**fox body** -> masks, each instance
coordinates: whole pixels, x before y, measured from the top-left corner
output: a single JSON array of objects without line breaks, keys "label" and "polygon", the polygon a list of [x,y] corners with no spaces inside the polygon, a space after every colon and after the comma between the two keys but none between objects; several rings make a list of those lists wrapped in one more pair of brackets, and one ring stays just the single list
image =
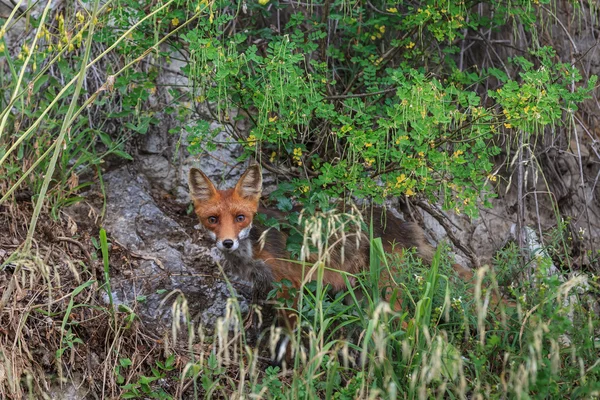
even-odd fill
[{"label": "fox body", "polygon": [[[296,262],[289,261],[291,257],[286,250],[286,234],[274,229],[267,229],[254,221],[255,213],[260,212],[277,219],[285,219],[286,214],[258,207],[262,189],[262,178],[259,166],[255,165],[248,168],[233,188],[225,190],[217,190],[208,177],[198,169],[193,168],[189,175],[189,186],[196,213],[201,223],[227,261],[229,268],[241,276],[252,281],[259,292],[268,290],[273,282],[289,280],[294,288],[299,289],[307,278],[303,275],[308,268],[304,268]],[[346,289],[346,276],[351,276],[369,269],[369,240],[363,232],[353,232],[331,249],[326,268],[323,273],[323,283],[338,291]],[[383,219],[381,210],[376,210],[372,216],[375,236],[381,237],[386,252],[396,252],[415,247],[418,254],[426,263],[430,262],[433,255],[433,248],[428,244],[420,227],[414,223],[404,222],[390,215]],[[387,273],[382,273],[379,286],[393,289],[392,280]],[[291,328],[294,324],[292,314],[283,312],[284,322]],[[402,306],[399,299],[392,305],[398,312]],[[309,256],[307,262],[316,261],[315,257]],[[282,296],[288,296],[284,289]]]}]

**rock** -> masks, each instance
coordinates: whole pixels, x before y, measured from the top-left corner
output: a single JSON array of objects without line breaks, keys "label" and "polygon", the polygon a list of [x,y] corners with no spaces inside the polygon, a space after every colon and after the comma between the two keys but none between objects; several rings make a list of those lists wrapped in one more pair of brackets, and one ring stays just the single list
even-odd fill
[{"label": "rock", "polygon": [[[168,301],[164,301],[165,297],[174,291],[178,291],[186,297],[190,317],[201,324],[210,333],[217,318],[223,314],[226,306],[227,298],[233,296],[225,282],[217,277],[217,268],[211,255],[210,244],[197,244],[182,225],[162,211],[149,193],[151,189],[149,182],[143,175],[133,175],[126,166],[105,175],[105,183],[107,199],[107,209],[104,227],[113,241],[134,253],[133,257],[141,260],[139,264],[130,274],[120,273],[125,271],[111,271],[111,281],[113,299],[116,304],[124,304],[133,309],[147,327],[159,336],[170,331],[172,322],[171,307],[176,296],[170,296]],[[243,295],[237,295],[242,313],[248,310],[248,302]],[[238,292],[250,296],[242,285]]]}]

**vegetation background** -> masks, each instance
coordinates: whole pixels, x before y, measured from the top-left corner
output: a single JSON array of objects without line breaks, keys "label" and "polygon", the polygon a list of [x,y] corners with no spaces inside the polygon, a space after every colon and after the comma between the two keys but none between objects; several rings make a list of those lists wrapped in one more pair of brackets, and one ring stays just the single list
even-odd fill
[{"label": "vegetation background", "polygon": [[[600,250],[600,110],[596,75],[600,69],[600,10],[594,1],[539,0],[437,1],[336,0],[166,1],[107,0],[43,2],[4,0],[0,4],[0,396],[4,398],[431,398],[593,398],[600,394],[598,281]],[[327,237],[340,228],[326,212],[333,197],[384,204],[425,225],[440,249],[432,266],[385,256],[376,237],[372,242],[372,274],[358,278],[367,303],[347,305],[316,282],[299,295],[303,330],[296,333],[294,369],[269,367],[261,340],[245,330],[243,317],[250,308],[246,284],[221,275],[190,214],[185,176],[191,165],[199,165],[218,182],[232,182],[252,159],[264,166],[268,204],[288,213],[296,203],[304,206],[308,216],[301,221],[293,212],[288,225],[296,231],[287,245],[295,256],[307,245],[327,254]],[[401,284],[406,312],[399,315],[378,301],[377,270],[402,262]],[[453,259],[477,269],[475,281],[464,284],[451,273]],[[491,301],[500,295],[509,299],[507,308]]]}]

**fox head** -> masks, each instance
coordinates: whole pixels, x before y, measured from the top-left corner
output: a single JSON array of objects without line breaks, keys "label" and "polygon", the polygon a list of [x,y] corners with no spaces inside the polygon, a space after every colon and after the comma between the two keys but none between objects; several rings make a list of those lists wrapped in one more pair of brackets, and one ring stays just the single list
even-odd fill
[{"label": "fox head", "polygon": [[211,237],[216,243],[218,249],[224,252],[233,252],[237,250],[241,241],[249,237],[253,219],[257,211],[262,189],[262,177],[259,165],[253,165],[248,168],[240,178],[234,188],[223,190],[217,190],[209,178],[199,169],[194,168],[190,170],[188,183],[196,214]]}]

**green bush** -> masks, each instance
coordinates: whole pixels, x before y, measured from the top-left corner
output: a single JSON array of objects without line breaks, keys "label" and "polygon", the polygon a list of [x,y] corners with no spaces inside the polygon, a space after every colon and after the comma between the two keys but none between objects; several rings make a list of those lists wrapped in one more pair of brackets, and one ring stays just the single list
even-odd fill
[{"label": "green bush", "polygon": [[[498,180],[492,171],[493,159],[500,151],[496,143],[515,129],[531,135],[542,132],[544,126],[561,124],[565,112],[572,113],[594,86],[595,78],[585,86],[570,90],[581,78],[574,66],[555,62],[555,53],[549,48],[534,49],[527,55],[508,60],[509,66],[463,66],[460,42],[466,32],[507,29],[517,21],[534,30],[537,8],[530,2],[512,2],[510,7],[499,1],[480,2],[494,17],[477,14],[474,6],[459,2],[420,1],[416,3],[390,3],[383,1],[353,3],[327,0],[312,2],[310,8],[298,10],[280,1],[244,3],[243,9],[231,7],[229,2],[214,2],[214,18],[201,20],[198,27],[184,36],[190,51],[190,62],[186,72],[195,83],[195,99],[214,105],[214,118],[231,127],[234,137],[245,149],[244,158],[255,157],[268,169],[292,178],[292,185],[280,189],[277,194],[281,199],[293,196],[301,202],[327,204],[331,197],[370,198],[379,203],[389,196],[425,196],[431,200],[443,202],[444,207],[473,216],[477,214],[477,206],[491,196],[485,183]],[[218,132],[210,130],[207,120],[188,128],[192,133],[190,151],[197,152],[214,148],[211,142]],[[242,122],[249,129],[238,129]]]}]

